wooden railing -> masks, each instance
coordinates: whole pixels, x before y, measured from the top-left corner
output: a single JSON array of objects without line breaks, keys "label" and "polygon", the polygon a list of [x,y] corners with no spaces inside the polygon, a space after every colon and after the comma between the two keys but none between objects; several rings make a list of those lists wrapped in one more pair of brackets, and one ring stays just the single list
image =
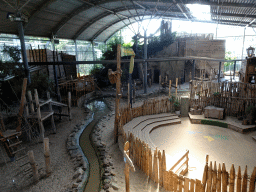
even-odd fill
[{"label": "wooden railing", "polygon": [[[176,170],[175,173],[177,174],[179,173],[181,175],[185,175],[188,171],[188,165],[189,157],[188,159],[189,150],[187,150],[185,154],[177,161],[169,171],[173,171]],[[177,166],[180,165],[179,167]]]}]

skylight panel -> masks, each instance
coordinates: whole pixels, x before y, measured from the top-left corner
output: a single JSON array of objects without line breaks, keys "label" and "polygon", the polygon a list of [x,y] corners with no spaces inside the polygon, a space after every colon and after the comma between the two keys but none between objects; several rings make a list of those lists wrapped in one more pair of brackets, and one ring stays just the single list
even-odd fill
[{"label": "skylight panel", "polygon": [[204,20],[209,21],[211,20],[210,7],[209,5],[193,4],[187,4],[187,9],[188,7],[191,13],[196,19],[200,20]]}]

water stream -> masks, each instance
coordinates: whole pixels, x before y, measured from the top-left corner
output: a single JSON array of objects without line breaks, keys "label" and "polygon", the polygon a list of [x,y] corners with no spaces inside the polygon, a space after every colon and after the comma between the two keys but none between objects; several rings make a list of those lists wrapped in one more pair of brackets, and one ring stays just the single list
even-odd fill
[{"label": "water stream", "polygon": [[90,134],[94,128],[97,124],[99,120],[109,112],[109,110],[106,104],[101,100],[94,100],[87,105],[88,108],[94,112],[94,118],[92,122],[86,127],[81,135],[79,143],[89,163],[89,178],[85,188],[84,192],[88,192],[99,191],[100,181],[100,173],[99,162],[95,151],[91,143],[90,138]]}]

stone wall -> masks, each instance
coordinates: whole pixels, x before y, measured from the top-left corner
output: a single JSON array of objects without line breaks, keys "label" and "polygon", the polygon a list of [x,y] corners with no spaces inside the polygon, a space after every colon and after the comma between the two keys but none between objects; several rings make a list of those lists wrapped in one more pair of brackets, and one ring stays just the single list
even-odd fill
[{"label": "stone wall", "polygon": [[[158,53],[154,58],[182,57],[193,56],[202,57],[206,57],[220,59],[225,59],[225,40],[213,40],[208,38],[204,38],[200,36],[201,37],[193,37],[179,38],[175,42]],[[154,74],[154,70],[159,70],[162,77],[168,76],[168,79],[174,81],[177,77],[181,77],[183,80],[188,81],[189,79],[189,75],[192,71],[192,61],[191,63],[184,61],[170,61],[166,62],[152,62],[148,63],[148,70],[151,70],[152,79],[155,79]],[[208,74],[210,74],[210,69],[219,69],[219,62],[209,61],[201,61],[197,60],[196,63],[196,70],[203,69],[207,69]],[[224,65],[222,65],[222,70],[224,69]],[[142,79],[142,74],[141,77]]]}]

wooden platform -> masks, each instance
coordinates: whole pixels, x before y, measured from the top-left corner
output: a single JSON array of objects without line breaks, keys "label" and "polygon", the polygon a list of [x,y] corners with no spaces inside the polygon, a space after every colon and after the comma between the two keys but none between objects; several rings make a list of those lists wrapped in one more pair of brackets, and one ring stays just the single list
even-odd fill
[{"label": "wooden platform", "polygon": [[245,133],[251,131],[255,131],[256,129],[256,125],[242,125],[242,121],[237,119],[236,117],[228,116],[223,120],[209,118],[205,118],[203,114],[201,115],[193,115],[189,113],[189,117],[192,124],[201,124],[201,120],[208,120],[221,122],[226,123],[228,124],[228,128],[241,133]]},{"label": "wooden platform", "polygon": [[155,149],[156,147],[152,141],[151,140],[149,135],[154,129],[159,128],[163,126],[166,126],[174,124],[180,124],[181,122],[180,118],[177,115],[169,113],[165,113],[161,114],[153,115],[142,116],[135,118],[131,121],[124,125],[124,130],[127,135],[129,133],[127,132],[133,133],[133,135],[139,139],[148,143],[149,147],[151,147],[151,149]]}]

